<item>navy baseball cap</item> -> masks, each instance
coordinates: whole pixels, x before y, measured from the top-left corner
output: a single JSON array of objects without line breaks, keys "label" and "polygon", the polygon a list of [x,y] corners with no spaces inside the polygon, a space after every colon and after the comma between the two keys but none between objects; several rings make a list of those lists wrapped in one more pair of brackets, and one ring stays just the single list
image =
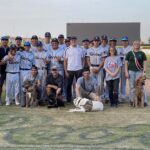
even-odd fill
[{"label": "navy baseball cap", "polygon": [[30,42],[24,42],[24,46],[31,46]]},{"label": "navy baseball cap", "polygon": [[83,40],[81,41],[83,42],[89,42],[91,41],[87,38]]},{"label": "navy baseball cap", "polygon": [[64,38],[64,36],[65,35],[61,34],[57,37],[60,38]]},{"label": "navy baseball cap", "polygon": [[38,36],[36,35],[34,35],[30,38],[33,39],[37,39],[38,41]]},{"label": "navy baseball cap", "polygon": [[55,42],[59,43],[58,39],[57,38],[53,38],[51,41],[51,42]]},{"label": "navy baseball cap", "polygon": [[70,42],[70,39],[66,38],[68,39],[65,39],[65,43]]},{"label": "navy baseball cap", "polygon": [[121,41],[128,41],[130,39],[126,36],[122,37]]},{"label": "navy baseball cap", "polygon": [[50,32],[46,32],[45,35],[45,37],[51,37],[51,33]]},{"label": "navy baseball cap", "polygon": [[17,48],[15,44],[11,44],[13,45],[10,45],[10,50],[15,50]]},{"label": "navy baseball cap", "polygon": [[100,40],[99,36],[95,36],[93,39],[93,41],[100,41]]},{"label": "navy baseball cap", "polygon": [[37,46],[38,47],[42,47],[43,45],[44,44],[40,41],[38,41]]},{"label": "navy baseball cap", "polygon": [[22,41],[22,37],[18,36],[14,39],[17,40],[18,40]]},{"label": "navy baseball cap", "polygon": [[102,41],[103,40],[107,40],[108,38],[106,34],[105,34],[101,36]]},{"label": "navy baseball cap", "polygon": [[117,39],[113,37],[108,40],[111,41],[117,42]]},{"label": "navy baseball cap", "polygon": [[69,39],[72,40],[77,40],[77,37],[75,36],[73,36]]},{"label": "navy baseball cap", "polygon": [[1,37],[1,40],[5,40],[8,41],[9,39],[9,37],[8,36],[5,36]]}]

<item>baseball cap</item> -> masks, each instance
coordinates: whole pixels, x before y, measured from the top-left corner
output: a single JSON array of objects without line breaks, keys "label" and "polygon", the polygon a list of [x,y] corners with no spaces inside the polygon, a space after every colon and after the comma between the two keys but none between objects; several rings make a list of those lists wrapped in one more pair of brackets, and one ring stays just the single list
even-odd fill
[{"label": "baseball cap", "polygon": [[91,41],[87,38],[83,40],[81,41],[83,42],[89,42]]},{"label": "baseball cap", "polygon": [[24,46],[31,46],[30,42],[24,42]]},{"label": "baseball cap", "polygon": [[10,50],[15,50],[17,48],[15,44],[11,44],[13,45],[10,45]]},{"label": "baseball cap", "polygon": [[93,39],[93,41],[100,41],[100,40],[99,36],[95,36]]},{"label": "baseball cap", "polygon": [[42,47],[43,45],[44,44],[40,41],[38,41],[37,46],[38,47]]},{"label": "baseball cap", "polygon": [[109,41],[113,41],[117,42],[117,39],[114,37],[113,37],[109,39]]},{"label": "baseball cap", "polygon": [[61,34],[57,37],[60,38],[64,38],[64,36],[65,35]]},{"label": "baseball cap", "polygon": [[38,36],[36,35],[34,35],[30,38],[33,39],[37,39],[38,41]]},{"label": "baseball cap", "polygon": [[108,39],[106,34],[103,34],[101,37],[102,40],[107,40]]},{"label": "baseball cap", "polygon": [[5,36],[1,37],[1,40],[8,40],[9,39],[8,36]]},{"label": "baseball cap", "polygon": [[65,43],[70,42],[70,39],[66,38],[68,39],[65,39]]},{"label": "baseball cap", "polygon": [[76,36],[72,36],[70,40],[77,40],[77,37]]},{"label": "baseball cap", "polygon": [[45,35],[45,37],[51,37],[51,33],[50,32],[46,32]]},{"label": "baseball cap", "polygon": [[22,37],[18,36],[14,39],[17,40],[21,40],[22,42]]},{"label": "baseball cap", "polygon": [[122,37],[121,41],[128,41],[130,39],[126,36]]},{"label": "baseball cap", "polygon": [[53,38],[51,41],[51,42],[55,42],[59,43],[58,39],[57,38]]},{"label": "baseball cap", "polygon": [[51,70],[54,71],[58,70],[57,66],[53,66],[52,65]]}]

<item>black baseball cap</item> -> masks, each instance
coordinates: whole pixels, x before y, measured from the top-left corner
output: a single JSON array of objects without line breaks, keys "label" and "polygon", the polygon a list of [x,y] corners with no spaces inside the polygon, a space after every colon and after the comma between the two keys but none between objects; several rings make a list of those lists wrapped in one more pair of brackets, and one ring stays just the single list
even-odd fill
[{"label": "black baseball cap", "polygon": [[57,37],[60,38],[64,38],[64,36],[65,35],[61,34]]},{"label": "black baseball cap", "polygon": [[59,43],[58,39],[57,38],[53,38],[51,41],[51,42],[55,42]]},{"label": "black baseball cap", "polygon": [[38,41],[38,36],[36,35],[34,35],[30,38],[33,39],[37,39]]},{"label": "black baseball cap", "polygon": [[17,48],[15,44],[11,44],[13,45],[10,45],[10,50],[15,50]]},{"label": "black baseball cap", "polygon": [[70,40],[77,40],[77,37],[76,36],[72,36]]},{"label": "black baseball cap", "polygon": [[18,36],[14,39],[17,40],[18,40],[22,41],[22,37]]},{"label": "black baseball cap", "polygon": [[91,41],[87,38],[83,40],[81,41],[83,42],[89,42]]},{"label": "black baseball cap", "polygon": [[37,46],[38,47],[42,47],[43,45],[44,44],[40,41],[38,41]]},{"label": "black baseball cap", "polygon": [[45,35],[45,37],[51,37],[51,33],[50,32],[46,32]]},{"label": "black baseball cap", "polygon": [[106,34],[103,34],[101,37],[102,40],[108,40],[108,38]]},{"label": "black baseball cap", "polygon": [[100,41],[100,37],[99,36],[95,36],[93,39],[93,41]]},{"label": "black baseball cap", "polygon": [[4,41],[8,41],[9,39],[9,37],[8,36],[5,36],[1,37],[1,40]]}]

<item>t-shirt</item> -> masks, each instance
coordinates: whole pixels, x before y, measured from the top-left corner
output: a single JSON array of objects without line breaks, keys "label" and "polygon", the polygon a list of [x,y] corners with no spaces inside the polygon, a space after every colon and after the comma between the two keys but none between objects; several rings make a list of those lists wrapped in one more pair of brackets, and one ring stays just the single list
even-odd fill
[{"label": "t-shirt", "polygon": [[[118,68],[122,66],[122,64],[119,56],[110,56],[108,57],[107,57],[104,63],[104,69],[106,69],[106,68],[112,72],[114,73],[117,69]],[[106,71],[105,81],[106,79],[106,81],[113,80],[119,78],[120,78],[120,73],[119,71],[115,77],[110,76]]]},{"label": "t-shirt", "polygon": [[128,70],[135,71],[140,71],[137,67],[135,63],[135,62],[134,54],[135,55],[138,61],[142,68],[143,68],[143,62],[147,60],[145,53],[141,51],[138,51],[133,53],[133,51],[131,51],[127,53],[126,58],[125,60],[128,61]]},{"label": "t-shirt", "polygon": [[83,69],[82,59],[85,57],[83,49],[79,46],[74,47],[70,46],[65,50],[65,56],[64,54],[65,58],[66,58],[68,59],[67,70],[71,71],[75,71]]},{"label": "t-shirt", "polygon": [[90,76],[90,77],[87,81],[86,79],[85,81],[83,77],[78,78],[77,83],[76,84],[82,87],[85,91],[90,92],[95,92],[97,90],[98,86],[97,81],[94,77]]}]

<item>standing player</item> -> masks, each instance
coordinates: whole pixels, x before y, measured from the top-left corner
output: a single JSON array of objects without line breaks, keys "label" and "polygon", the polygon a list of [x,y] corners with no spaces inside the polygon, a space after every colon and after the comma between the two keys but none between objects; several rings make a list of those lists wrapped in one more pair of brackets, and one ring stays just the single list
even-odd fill
[{"label": "standing player", "polygon": [[122,100],[126,100],[126,84],[125,69],[125,58],[128,52],[130,52],[132,50],[132,46],[129,45],[129,40],[127,36],[126,36],[121,39],[122,43],[122,45],[123,47],[118,49],[118,54],[120,57],[122,64],[123,64],[121,68],[121,75],[120,90],[120,97]]},{"label": "standing player", "polygon": [[[89,49],[88,53],[87,54],[87,60],[90,70],[92,76],[95,77],[98,83],[99,87],[101,86],[101,73],[104,62],[102,59],[102,53],[100,49],[99,42],[100,44],[100,38],[97,36],[95,36],[93,40],[93,47]],[[100,89],[100,94],[102,93],[101,90],[103,89]]]},{"label": "standing player", "polygon": [[23,51],[24,49],[24,47],[22,45],[22,37],[18,36],[15,38],[16,48],[17,46],[17,51]]},{"label": "standing player", "polygon": [[[107,34],[106,36],[105,34],[101,36],[101,41],[100,50],[102,54],[102,58],[104,62],[107,56],[108,56],[108,52],[109,48]],[[101,75],[101,83],[102,95],[101,99],[102,97],[102,100],[108,101],[109,100],[109,96],[107,84],[104,86],[105,82],[104,83],[105,75],[106,73],[104,68],[102,68]]]},{"label": "standing player", "polygon": [[60,48],[64,50],[66,49],[66,46],[64,42],[64,35],[60,34],[58,37],[59,45]]},{"label": "standing player", "polygon": [[31,38],[31,51],[33,52],[37,50],[38,39],[37,35],[33,35]]},{"label": "standing player", "polygon": [[12,97],[15,98],[15,104],[18,105],[19,105],[19,80],[20,64],[20,56],[17,52],[16,54],[16,47],[17,49],[16,44],[15,46],[14,44],[10,46],[10,50],[8,54],[9,55],[7,55],[3,58],[2,63],[6,63],[7,64],[6,69],[6,74],[7,72],[6,79],[6,106],[9,106],[11,101],[10,101]]},{"label": "standing player", "polygon": [[[4,57],[5,56],[8,54],[9,49],[8,44],[9,40],[8,37],[5,36],[1,38],[1,42],[0,53],[0,63]],[[4,64],[0,66],[0,105],[2,105],[1,95],[2,93],[2,88],[6,78],[6,71],[5,73],[6,68],[6,64]]]},{"label": "standing player", "polygon": [[31,53],[30,48],[31,46],[29,42],[25,42],[24,45],[25,50],[22,52],[20,52],[21,59],[20,66],[20,76],[21,92],[21,105],[22,107],[25,106],[25,101],[22,88],[23,83],[24,79],[24,77],[28,75],[29,73],[30,75],[31,68],[34,63],[34,56],[32,52]]},{"label": "standing player", "polygon": [[43,49],[46,51],[50,51],[51,49],[51,33],[50,32],[46,32],[45,34],[45,38],[43,44]]},{"label": "standing player", "polygon": [[37,46],[37,50],[34,52],[35,66],[37,66],[39,75],[40,75],[42,81],[41,85],[42,83],[42,95],[40,96],[43,96],[44,92],[45,82],[47,74],[46,66],[49,62],[47,54],[48,53],[43,50],[43,45],[41,41],[38,41]]}]

